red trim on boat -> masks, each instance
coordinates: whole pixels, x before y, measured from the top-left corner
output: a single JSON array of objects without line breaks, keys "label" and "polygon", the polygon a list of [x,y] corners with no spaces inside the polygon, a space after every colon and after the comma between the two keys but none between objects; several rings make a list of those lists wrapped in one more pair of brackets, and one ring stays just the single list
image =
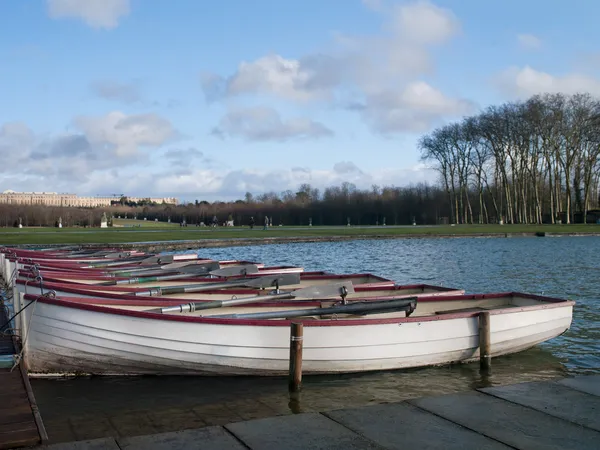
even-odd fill
[{"label": "red trim on boat", "polygon": [[[179,322],[245,326],[288,326],[293,322],[301,321],[304,325],[317,327],[326,326],[351,326],[405,323],[439,321],[478,316],[479,312],[466,312],[429,316],[380,319],[357,319],[345,320],[327,319],[271,320],[267,319],[257,320],[235,319],[184,316],[116,309],[103,306],[76,303],[63,299],[56,299],[28,294],[24,298],[31,301],[37,299],[39,302],[67,308],[77,309],[100,313],[157,320],[163,320]],[[434,301],[455,300],[470,300],[489,299],[505,297],[514,297],[529,298],[548,302],[547,304],[519,307],[513,307],[491,310],[489,315],[495,315],[573,306],[576,302],[568,300],[553,298],[515,292],[506,292],[504,293],[482,294],[442,297],[436,297]]]}]

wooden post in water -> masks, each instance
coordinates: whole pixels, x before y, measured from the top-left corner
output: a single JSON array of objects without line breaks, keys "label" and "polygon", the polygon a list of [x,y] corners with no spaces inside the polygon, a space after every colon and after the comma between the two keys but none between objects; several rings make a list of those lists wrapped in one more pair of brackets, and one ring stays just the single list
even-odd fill
[{"label": "wooden post in water", "polygon": [[489,372],[491,368],[491,347],[490,324],[490,311],[487,311],[479,313],[479,340],[480,362],[480,370],[484,372]]},{"label": "wooden post in water", "polygon": [[303,323],[291,323],[290,334],[290,348],[289,371],[289,380],[288,387],[290,392],[297,392],[301,390],[302,368],[303,338]]}]

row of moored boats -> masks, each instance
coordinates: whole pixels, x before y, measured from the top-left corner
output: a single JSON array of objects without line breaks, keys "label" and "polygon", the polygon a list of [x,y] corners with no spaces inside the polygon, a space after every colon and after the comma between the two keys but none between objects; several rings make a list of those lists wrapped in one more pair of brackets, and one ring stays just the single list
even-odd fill
[{"label": "row of moored boats", "polygon": [[227,375],[281,375],[288,372],[291,321],[304,323],[303,366],[304,374],[374,371],[464,362],[479,359],[478,313],[489,310],[492,357],[518,352],[564,333],[571,324],[574,301],[521,293],[466,294],[462,289],[422,284],[398,285],[392,280],[368,273],[342,274],[311,272],[295,266],[266,266],[260,262],[229,260],[219,261],[193,254],[155,254],[111,248],[99,249],[66,248],[33,250],[0,248],[0,268],[6,287],[4,302],[10,322],[3,328],[16,334],[22,345],[20,356],[32,376],[85,374],[110,375],[166,374]]}]

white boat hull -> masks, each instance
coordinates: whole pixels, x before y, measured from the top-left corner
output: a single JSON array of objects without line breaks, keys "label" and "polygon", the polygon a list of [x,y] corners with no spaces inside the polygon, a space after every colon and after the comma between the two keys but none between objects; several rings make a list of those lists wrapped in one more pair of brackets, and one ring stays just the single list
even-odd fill
[{"label": "white boat hull", "polygon": [[[27,367],[32,374],[167,375],[283,375],[289,371],[289,325],[282,321],[262,325],[250,324],[243,321],[184,321],[159,319],[134,313],[114,313],[104,307],[67,307],[61,301],[39,302],[26,310],[26,318],[22,322],[28,334],[25,356]],[[445,364],[479,358],[477,315],[453,314],[446,317],[416,317],[376,320],[371,319],[343,320],[349,324],[339,325],[326,320],[304,322],[303,369],[304,374],[324,374],[386,370]],[[559,306],[515,308],[508,312],[491,311],[491,339],[492,357],[521,351],[561,334],[569,328],[572,318],[572,301]]]}]

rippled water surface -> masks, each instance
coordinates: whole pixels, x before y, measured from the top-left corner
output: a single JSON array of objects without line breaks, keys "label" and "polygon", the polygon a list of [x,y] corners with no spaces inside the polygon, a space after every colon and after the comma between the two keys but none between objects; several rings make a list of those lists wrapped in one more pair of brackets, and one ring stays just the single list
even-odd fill
[{"label": "rippled water surface", "polygon": [[[268,265],[297,265],[309,270],[323,270],[338,273],[369,272],[392,279],[401,284],[426,283],[465,289],[469,293],[520,291],[576,300],[572,327],[567,333],[523,353],[493,359],[491,376],[481,377],[476,364],[352,375],[305,377],[301,397],[290,402],[285,378],[203,378],[145,377],[134,379],[92,378],[64,380],[32,380],[43,417],[60,428],[68,421],[71,432],[75,433],[73,422],[89,415],[91,421],[97,421],[98,416],[109,418],[134,412],[148,416],[157,411],[184,411],[206,424],[226,422],[277,414],[348,407],[465,390],[483,386],[547,379],[578,374],[600,373],[600,237],[558,237],[535,238],[516,238],[394,239],[202,249],[199,254],[216,259],[241,259],[262,262]],[[156,418],[148,427],[131,431],[119,434],[140,434],[199,426],[189,417],[158,427]],[[96,434],[81,432],[77,437],[86,438]],[[219,413],[210,412],[217,404]]]}]

